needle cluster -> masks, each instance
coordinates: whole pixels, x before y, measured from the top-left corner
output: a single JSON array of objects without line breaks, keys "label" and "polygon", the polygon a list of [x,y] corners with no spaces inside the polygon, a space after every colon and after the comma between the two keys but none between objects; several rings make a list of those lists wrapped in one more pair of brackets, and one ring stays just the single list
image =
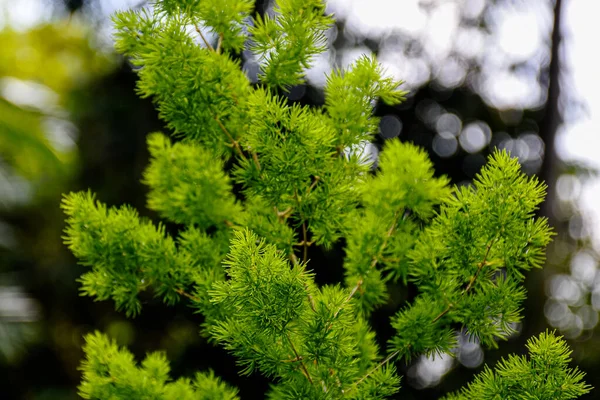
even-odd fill
[{"label": "needle cluster", "polygon": [[[202,334],[214,344],[226,348],[237,360],[240,374],[262,374],[272,380],[268,399],[385,399],[400,391],[400,378],[394,363],[422,354],[453,353],[459,329],[490,348],[509,336],[522,317],[523,281],[527,270],[543,267],[545,247],[553,236],[546,220],[534,215],[545,194],[545,185],[521,172],[518,161],[505,152],[495,152],[471,186],[452,187],[446,177],[437,177],[425,151],[411,144],[388,140],[376,161],[364,153],[380,122],[372,111],[377,100],[396,106],[406,98],[400,83],[387,76],[374,57],[362,57],[346,69],[333,71],[327,78],[323,107],[308,107],[292,103],[283,95],[293,85],[301,84],[312,57],[326,49],[326,31],[334,23],[321,0],[277,0],[272,12],[263,16],[253,15],[253,2],[246,0],[156,0],[147,8],[115,14],[116,49],[127,57],[139,74],[138,93],[152,99],[175,140],[156,132],[148,136],[150,159],[142,180],[149,187],[148,206],[166,221],[182,227],[176,238],[166,234],[164,226],[141,217],[130,206],[110,207],[96,200],[92,192],[70,193],[61,202],[66,215],[65,243],[88,271],[81,276],[81,294],[99,301],[110,300],[131,318],[143,311],[139,293],[147,291],[168,305],[185,300],[203,315]],[[102,333],[87,335],[80,396],[90,399],[169,399],[174,398],[237,399],[237,392],[209,372],[172,381],[164,354],[152,353],[138,367],[129,351],[119,348]],[[512,356],[494,369],[486,369],[469,387],[447,399],[480,398],[574,398],[589,391],[580,372],[569,369],[569,352],[564,341],[549,333],[529,341],[530,358]],[[371,312],[388,301],[392,291],[411,282],[418,290],[417,296],[399,309],[390,322],[395,332],[384,356],[368,323]],[[327,248],[345,242],[344,281],[333,285],[317,285],[314,278],[326,265],[313,265],[307,257],[312,246]],[[259,83],[252,84],[236,60],[242,50],[260,63]]]}]

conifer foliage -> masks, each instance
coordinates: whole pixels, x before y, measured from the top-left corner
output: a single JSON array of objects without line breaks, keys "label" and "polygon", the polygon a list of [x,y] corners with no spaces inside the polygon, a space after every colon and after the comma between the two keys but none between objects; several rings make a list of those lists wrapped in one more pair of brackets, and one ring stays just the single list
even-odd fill
[{"label": "conifer foliage", "polygon": [[[80,277],[82,295],[114,302],[117,309],[132,317],[143,311],[138,293],[148,290],[168,305],[185,300],[203,315],[202,334],[236,356],[240,374],[262,374],[273,380],[266,399],[385,399],[400,391],[400,380],[394,363],[422,354],[450,353],[456,345],[457,327],[490,348],[498,345],[521,319],[524,271],[543,266],[544,250],[552,235],[545,219],[533,216],[545,193],[545,185],[521,173],[518,161],[502,151],[494,154],[470,187],[451,187],[446,177],[436,177],[425,151],[394,139],[384,144],[376,169],[363,150],[379,126],[372,107],[376,100],[395,106],[405,98],[399,83],[385,76],[374,57],[363,57],[346,70],[332,71],[325,86],[325,105],[317,109],[290,103],[282,93],[301,82],[312,57],[325,49],[325,32],[332,23],[321,0],[277,0],[273,14],[252,17],[252,0],[157,0],[144,10],[119,12],[115,17],[117,49],[131,60],[139,75],[138,93],[152,99],[177,141],[157,132],[147,136],[151,159],[142,181],[149,186],[148,206],[166,220],[184,226],[176,239],[166,234],[163,226],[141,217],[130,207],[106,207],[89,192],[67,194],[61,204],[68,218],[64,240],[81,264],[91,269]],[[171,381],[167,359],[160,353],[151,353],[138,367],[130,354],[99,332],[87,335],[80,396],[89,399],[237,399],[237,391],[207,371]],[[580,372],[568,368],[569,352],[563,340],[547,332],[529,342],[530,359],[513,356],[478,376],[470,386],[447,399],[477,398],[572,399],[589,391]],[[371,312],[388,301],[390,282],[416,285],[420,294],[399,310],[390,323],[396,331],[384,356],[368,323]],[[318,286],[313,278],[324,265],[312,265],[307,254],[311,245],[327,248],[345,238],[344,283]],[[233,56],[247,48],[260,60],[259,83],[252,85]]]}]

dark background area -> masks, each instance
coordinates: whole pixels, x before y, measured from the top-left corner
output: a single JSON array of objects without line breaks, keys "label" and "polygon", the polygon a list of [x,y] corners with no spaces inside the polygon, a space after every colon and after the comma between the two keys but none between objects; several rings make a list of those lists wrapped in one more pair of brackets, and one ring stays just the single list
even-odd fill
[{"label": "dark background area", "polygon": [[[224,351],[207,344],[197,333],[202,318],[184,304],[168,308],[148,295],[141,315],[132,320],[115,311],[112,302],[93,302],[89,297],[79,297],[77,279],[84,271],[62,243],[63,215],[58,207],[61,193],[90,189],[109,205],[129,204],[157,222],[157,216],[145,207],[146,188],[139,182],[148,159],[144,138],[149,132],[165,130],[150,101],[137,98],[135,91],[136,76],[126,62],[118,58],[111,69],[67,90],[62,106],[77,131],[77,160],[63,180],[48,183],[51,188],[25,202],[0,206],[0,234],[11,238],[9,245],[0,246],[0,399],[76,399],[83,334],[97,329],[109,333],[141,359],[147,351],[166,350],[174,378],[211,368],[228,382],[239,387],[243,399],[261,398],[269,383],[258,375],[238,377],[235,360]],[[466,71],[462,79],[445,86],[433,59],[429,79],[412,87],[407,102],[397,107],[376,106],[376,115],[383,117],[375,143],[379,148],[384,141],[397,136],[403,141],[411,141],[427,149],[438,174],[448,175],[456,185],[470,181],[496,147],[507,148],[521,157],[525,171],[537,174],[549,185],[548,198],[539,214],[548,217],[558,234],[548,251],[550,262],[544,270],[531,272],[526,280],[528,293],[520,333],[494,350],[486,350],[483,362],[490,365],[510,353],[524,354],[526,339],[550,327],[565,334],[574,352],[575,363],[587,373],[586,382],[600,388],[600,346],[595,324],[548,320],[550,306],[567,297],[555,295],[548,301],[547,282],[557,276],[567,276],[574,255],[585,250],[594,255],[588,236],[581,234],[582,218],[576,206],[565,204],[555,189],[560,178],[567,175],[579,180],[596,173],[585,166],[567,163],[558,158],[553,144],[565,110],[564,81],[565,69],[560,60],[562,1],[548,2],[551,29],[544,42],[546,58],[541,58],[530,75],[542,88],[543,97],[534,107],[497,107],[486,100],[474,82],[485,66],[476,60],[451,54]],[[434,399],[461,386],[483,367],[482,362],[469,368],[457,361],[437,385],[426,386],[414,364],[398,365],[404,380],[398,399]],[[73,17],[82,18],[92,31],[107,21],[98,3],[91,0],[48,1],[48,14],[63,22]],[[339,55],[331,57],[336,65],[342,64],[343,49],[364,47],[379,55],[388,40],[359,37],[339,19],[330,45]],[[336,282],[342,279],[343,242],[327,253],[312,248],[308,256],[320,282]],[[388,321],[402,303],[415,295],[413,288],[390,288],[394,295],[389,304],[375,312],[371,321],[383,349],[392,332]],[[483,11],[474,18],[466,18],[460,23],[489,33],[495,7],[514,2],[486,1]],[[291,91],[289,100],[319,106],[323,100],[322,90],[310,82]],[[416,57],[423,53],[423,44],[411,37],[398,35],[406,54]],[[578,302],[565,303],[574,315],[591,302],[589,292]],[[530,60],[512,64],[512,70],[531,69]],[[239,55],[248,71],[252,71],[252,60],[245,55]],[[256,12],[264,13],[268,2],[257,1]],[[472,137],[466,133],[468,125],[474,129]],[[596,390],[586,398],[598,398]],[[522,150],[529,142],[528,155]],[[11,75],[0,68],[0,75]]]}]

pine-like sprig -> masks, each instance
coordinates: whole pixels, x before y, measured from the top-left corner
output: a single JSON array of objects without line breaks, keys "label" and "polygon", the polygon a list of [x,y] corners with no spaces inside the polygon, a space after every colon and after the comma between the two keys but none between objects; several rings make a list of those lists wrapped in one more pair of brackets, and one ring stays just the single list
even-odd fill
[{"label": "pine-like sprig", "polygon": [[151,158],[150,164],[145,172],[143,182],[151,188],[148,197],[148,207],[158,212],[160,216],[173,222],[180,224],[193,225],[205,230],[214,227],[222,227],[240,218],[242,208],[233,196],[231,183],[228,175],[223,171],[223,160],[206,149],[193,143],[176,143],[172,145],[168,138],[160,134],[153,134],[148,137],[148,146]]},{"label": "pine-like sprig", "polygon": [[389,279],[406,281],[408,269],[408,251],[412,248],[424,222],[432,216],[437,205],[450,195],[447,178],[434,178],[433,166],[424,151],[413,145],[392,141],[386,143],[379,161],[379,170],[376,176],[363,182],[361,186],[361,209],[350,214],[347,220],[348,227],[345,267],[346,283],[355,293],[354,298],[360,303],[362,311],[368,313],[375,307],[387,301],[386,283]]},{"label": "pine-like sprig", "polygon": [[457,393],[447,396],[444,400],[495,399],[519,400],[524,399],[545,399],[562,400],[575,399],[589,392],[592,388],[583,382],[584,374],[576,368],[569,368],[571,351],[564,340],[553,333],[545,332],[536,337],[529,340],[527,346],[529,353],[529,357],[512,355],[500,362],[493,370],[487,367],[464,389]]},{"label": "pine-like sprig", "polygon": [[258,55],[261,68],[261,79],[267,86],[287,88],[302,83],[305,69],[309,69],[311,57],[326,50],[326,39],[324,32],[332,26],[333,20],[330,16],[324,15],[325,5],[321,0],[278,0],[274,8],[274,15],[256,16],[253,26],[249,30],[252,35],[251,50]]},{"label": "pine-like sprig", "polygon": [[[497,339],[503,339],[513,332],[513,326],[521,320],[521,305],[525,295],[522,285],[523,271],[541,267],[544,260],[544,249],[552,235],[545,218],[535,219],[534,213],[543,198],[545,187],[534,178],[528,178],[520,169],[518,161],[504,152],[496,152],[475,180],[473,186],[456,188],[455,195],[446,198],[438,214],[420,236],[413,249],[408,252],[410,263],[408,270],[410,279],[416,283],[425,300],[416,302],[399,313],[392,324],[398,333],[390,342],[391,349],[398,354],[408,355],[412,352],[447,352],[455,346],[452,325],[458,323],[486,346],[497,347]],[[418,335],[413,334],[416,325],[421,326]],[[430,324],[421,324],[428,319]]]},{"label": "pine-like sprig", "polygon": [[[324,107],[308,107],[292,103],[280,93],[301,82],[313,56],[325,50],[325,32],[333,22],[322,0],[279,0],[265,16],[251,16],[252,2],[245,0],[155,0],[148,9],[119,12],[115,17],[117,50],[128,57],[139,75],[138,93],[152,99],[178,142],[156,133],[147,138],[151,159],[142,181],[149,186],[148,206],[165,219],[184,226],[175,240],[161,226],[141,217],[130,207],[106,207],[89,192],[68,194],[61,203],[67,217],[64,241],[88,271],[81,278],[82,294],[101,300],[113,299],[116,308],[133,317],[141,311],[140,292],[148,290],[168,304],[185,299],[203,315],[202,332],[212,343],[223,346],[236,358],[241,374],[261,373],[272,380],[268,399],[384,399],[398,392],[401,384],[393,361],[425,354],[451,353],[455,347],[457,327],[489,347],[508,337],[521,317],[524,273],[544,264],[544,249],[553,234],[545,219],[534,215],[545,194],[545,185],[522,173],[518,161],[504,152],[495,152],[471,186],[450,188],[448,178],[436,176],[426,152],[413,145],[395,140],[386,141],[376,163],[363,153],[379,127],[373,112],[376,101],[398,105],[406,95],[372,57],[362,57],[345,70],[336,70],[327,77]],[[87,336],[81,395],[91,399],[237,398],[235,392],[209,373],[171,382],[165,356],[154,352],[138,367],[129,353],[98,333]],[[472,385],[447,399],[479,398],[570,399],[589,391],[580,372],[568,368],[570,354],[564,342],[549,333],[529,342],[530,359],[511,356],[494,371],[487,369]],[[373,310],[389,301],[389,287],[410,282],[420,291],[412,303],[403,305],[390,322],[396,333],[388,343],[388,356],[382,356],[367,319]],[[318,286],[313,277],[328,265],[313,265],[308,258],[310,246],[328,247],[345,242],[344,284]],[[258,58],[261,67],[260,82],[253,86],[236,59],[241,50]]]},{"label": "pine-like sprig", "polygon": [[[110,208],[95,199],[91,192],[70,193],[63,198],[62,207],[67,215],[67,226],[65,230],[65,242],[81,264],[93,268],[80,278],[82,295],[94,297],[98,301],[112,299],[115,303],[117,310],[124,310],[127,316],[136,316],[141,310],[141,303],[137,294],[152,287],[156,296],[162,298],[168,305],[177,302],[188,287],[198,285],[208,288],[219,276],[224,277],[219,265],[224,255],[223,245],[228,239],[217,236],[212,238],[201,231],[191,228],[181,235],[179,249],[174,240],[165,234],[164,227],[160,225],[156,227],[148,220],[139,217],[136,211],[126,205],[120,208]],[[196,306],[205,308],[206,304]]]},{"label": "pine-like sprig", "polygon": [[82,375],[82,382],[79,388],[79,394],[82,398],[94,400],[119,399],[191,400],[238,400],[237,390],[224,383],[211,371],[204,373],[197,373],[193,379],[181,378],[173,382],[169,376],[170,367],[164,353],[158,352],[148,354],[141,364],[137,366],[131,353],[125,349],[119,349],[115,342],[98,332],[86,335],[85,340],[84,351],[86,355],[81,367]]},{"label": "pine-like sprig", "polygon": [[[377,352],[374,337],[363,320],[354,313],[344,290],[338,287],[326,286],[320,289],[315,286],[312,276],[301,263],[289,266],[285,257],[275,246],[267,244],[252,233],[248,231],[236,233],[230,252],[225,262],[228,280],[215,284],[210,294],[212,301],[221,307],[227,317],[215,324],[211,331],[212,336],[234,354],[243,368],[242,373],[251,374],[257,370],[269,377],[277,378],[279,383],[270,394],[271,398],[293,399],[300,395],[314,399],[329,399],[340,398],[348,388],[368,370],[374,366]],[[365,387],[364,392],[371,393],[374,399],[398,389],[398,379],[393,368],[388,368],[373,376]],[[361,352],[354,346],[361,340]]]},{"label": "pine-like sprig", "polygon": [[337,132],[336,143],[339,147],[355,146],[365,140],[372,141],[372,133],[377,131],[379,119],[372,115],[372,107],[374,102],[380,99],[389,105],[395,105],[401,103],[405,98],[406,92],[398,89],[401,83],[387,77],[375,58],[363,56],[356,61],[348,70],[338,70],[328,75],[325,90],[325,102],[327,113]]}]

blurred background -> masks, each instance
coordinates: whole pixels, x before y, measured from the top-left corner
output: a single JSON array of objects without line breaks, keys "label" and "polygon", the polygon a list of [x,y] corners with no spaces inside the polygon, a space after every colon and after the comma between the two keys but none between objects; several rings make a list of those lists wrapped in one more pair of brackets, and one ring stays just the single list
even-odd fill
[{"label": "blurred background", "polygon": [[[506,149],[518,157],[526,173],[539,175],[548,185],[548,197],[539,213],[549,218],[558,233],[548,250],[548,264],[544,270],[530,273],[527,280],[528,297],[518,334],[492,352],[460,336],[455,358],[419,359],[400,367],[403,377],[402,399],[434,399],[463,385],[475,373],[509,353],[522,353],[528,337],[548,328],[564,334],[573,350],[574,363],[587,373],[587,382],[600,389],[600,337],[597,326],[600,309],[600,180],[599,176],[600,82],[595,54],[600,27],[596,20],[600,7],[596,0],[328,0],[328,10],[336,15],[337,25],[328,32],[329,50],[314,61],[306,85],[293,88],[288,95],[292,102],[322,105],[325,74],[335,67],[344,67],[363,54],[376,54],[389,75],[406,81],[404,88],[411,91],[407,102],[398,107],[377,106],[376,112],[382,119],[373,152],[387,139],[398,137],[426,147],[439,173],[447,175],[457,184],[469,183],[494,148]],[[146,351],[166,350],[176,377],[209,367],[241,389],[242,398],[259,398],[269,384],[260,377],[238,378],[234,360],[221,350],[210,347],[198,335],[199,317],[183,304],[170,309],[148,297],[141,316],[131,321],[115,311],[111,302],[98,303],[78,296],[77,278],[83,271],[62,243],[63,216],[58,207],[62,193],[90,188],[108,205],[131,204],[147,217],[158,219],[145,208],[145,188],[139,181],[148,159],[144,136],[153,131],[164,130],[150,102],[134,95],[136,77],[127,63],[112,52],[110,14],[119,9],[144,6],[144,0],[0,0],[0,399],[76,399],[83,334],[100,328],[142,358]],[[375,313],[372,321],[383,345],[390,334],[389,319],[408,292]],[[341,276],[341,246],[328,253],[311,253],[314,265],[322,264],[333,281]],[[249,77],[255,82],[259,64],[250,52],[239,56]],[[270,13],[273,5],[267,0],[256,1],[256,13]],[[600,398],[598,389],[586,398]]]}]

